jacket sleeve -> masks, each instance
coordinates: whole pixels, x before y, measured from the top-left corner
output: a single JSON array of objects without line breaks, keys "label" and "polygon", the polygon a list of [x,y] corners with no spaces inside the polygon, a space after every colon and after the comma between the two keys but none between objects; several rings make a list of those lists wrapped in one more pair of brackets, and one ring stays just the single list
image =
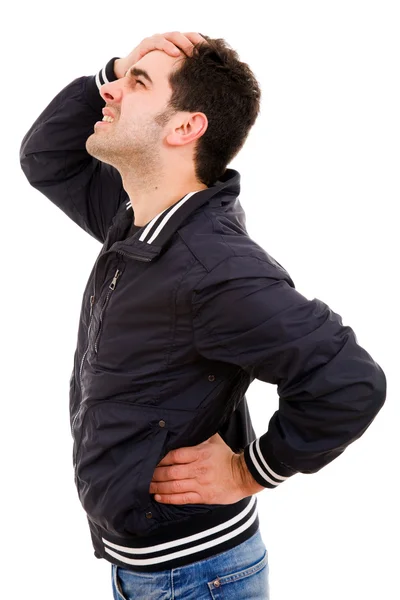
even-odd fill
[{"label": "jacket sleeve", "polygon": [[244,447],[244,458],[249,471],[257,482],[267,488],[274,488],[296,473],[315,473],[338,456],[365,432],[383,405],[386,397],[386,378],[382,369],[358,343],[352,327],[342,325],[342,318],[319,299],[307,299],[297,291],[289,275],[278,263],[253,257],[236,256],[224,260],[197,283],[192,298],[194,342],[198,352],[207,359],[234,363],[246,371],[252,377],[276,385],[279,398],[279,408],[270,419],[267,432]]},{"label": "jacket sleeve", "polygon": [[121,202],[127,198],[119,172],[112,166],[96,159],[87,153],[85,143],[89,135],[93,133],[95,122],[103,118],[102,109],[105,105],[99,91],[103,84],[117,79],[114,73],[113,66],[117,57],[113,57],[95,76],[83,76],[76,79],[61,90],[39,116],[25,135],[20,146],[20,161],[21,167],[30,184],[41,192],[77,224],[96,239],[103,243],[112,220]]}]

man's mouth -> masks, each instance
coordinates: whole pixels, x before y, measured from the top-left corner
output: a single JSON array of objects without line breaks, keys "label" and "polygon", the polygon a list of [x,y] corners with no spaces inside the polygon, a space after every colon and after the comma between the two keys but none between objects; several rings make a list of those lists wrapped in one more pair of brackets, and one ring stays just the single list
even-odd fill
[{"label": "man's mouth", "polygon": [[104,120],[100,121],[98,121],[96,122],[94,127],[99,126],[99,125],[102,126],[108,125],[113,123],[112,122]]}]

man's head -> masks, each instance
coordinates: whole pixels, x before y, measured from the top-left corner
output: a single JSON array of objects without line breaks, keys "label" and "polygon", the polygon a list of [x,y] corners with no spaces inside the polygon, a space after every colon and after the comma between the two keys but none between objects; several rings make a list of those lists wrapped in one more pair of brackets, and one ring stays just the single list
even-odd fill
[{"label": "man's head", "polygon": [[261,92],[257,82],[248,65],[239,61],[237,53],[229,47],[223,39],[213,39],[201,34],[208,42],[195,45],[191,57],[184,54],[175,58],[159,50],[150,51],[131,67],[123,78],[103,85],[100,93],[115,118],[114,123],[96,126],[95,133],[88,138],[86,146],[89,153],[123,171],[129,169],[140,171],[155,168],[193,174],[192,178],[206,185],[210,185],[223,175],[228,164],[240,150],[259,112]]}]

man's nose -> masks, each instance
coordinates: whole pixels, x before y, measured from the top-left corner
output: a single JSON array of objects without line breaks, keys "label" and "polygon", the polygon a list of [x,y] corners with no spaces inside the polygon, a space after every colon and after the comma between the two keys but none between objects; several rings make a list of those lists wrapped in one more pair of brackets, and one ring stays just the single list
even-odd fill
[{"label": "man's nose", "polygon": [[114,80],[116,81],[106,83],[101,86],[99,92],[104,101],[106,102],[110,100],[116,101],[118,102],[120,100],[122,92],[122,86],[120,80]]}]

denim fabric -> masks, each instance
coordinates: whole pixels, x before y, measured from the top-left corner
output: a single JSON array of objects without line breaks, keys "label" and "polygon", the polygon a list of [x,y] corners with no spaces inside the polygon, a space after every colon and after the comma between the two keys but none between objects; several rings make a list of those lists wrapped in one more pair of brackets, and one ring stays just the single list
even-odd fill
[{"label": "denim fabric", "polygon": [[258,600],[269,600],[269,575],[268,554],[259,530],[246,541],[231,549],[206,559],[191,563],[185,566],[166,570],[150,572],[134,572],[113,564],[111,565],[113,600]]}]

